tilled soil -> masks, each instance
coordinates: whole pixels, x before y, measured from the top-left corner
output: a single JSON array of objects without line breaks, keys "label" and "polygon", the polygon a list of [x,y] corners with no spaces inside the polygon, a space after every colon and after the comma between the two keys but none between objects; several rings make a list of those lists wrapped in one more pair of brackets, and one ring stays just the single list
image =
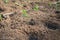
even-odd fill
[{"label": "tilled soil", "polygon": [[[4,0],[0,0],[0,13],[4,15],[4,14],[13,12],[15,14],[9,15],[7,15],[7,18],[3,18],[2,22],[1,20],[0,23],[0,40],[60,40],[60,14],[54,12],[54,10],[48,6],[48,4],[44,2],[40,2],[36,0],[37,1],[33,0],[29,1],[25,2],[27,1],[17,0],[9,0],[9,2],[10,3],[6,4],[2,1]],[[22,12],[21,11],[22,9],[26,9],[28,14],[28,17],[26,17],[22,16]],[[39,5],[39,10],[37,11],[35,11],[32,9],[36,3],[37,4]],[[15,1],[19,3],[21,5],[22,4],[26,4],[22,7],[23,6],[19,6],[14,3]],[[45,7],[46,10],[44,10]]]}]

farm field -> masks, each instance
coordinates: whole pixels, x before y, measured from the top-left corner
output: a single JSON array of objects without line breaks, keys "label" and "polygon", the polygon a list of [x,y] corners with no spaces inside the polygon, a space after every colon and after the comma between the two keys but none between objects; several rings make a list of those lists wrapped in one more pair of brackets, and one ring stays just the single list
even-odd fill
[{"label": "farm field", "polygon": [[60,0],[0,0],[0,40],[60,40]]}]

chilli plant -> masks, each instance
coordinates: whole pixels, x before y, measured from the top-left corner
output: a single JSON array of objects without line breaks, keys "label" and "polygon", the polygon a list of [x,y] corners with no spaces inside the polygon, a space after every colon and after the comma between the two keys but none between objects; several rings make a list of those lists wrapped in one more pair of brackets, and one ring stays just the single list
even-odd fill
[{"label": "chilli plant", "polygon": [[36,3],[35,6],[34,5],[33,10],[38,11],[39,9],[39,7]]},{"label": "chilli plant", "polygon": [[25,17],[27,17],[28,16],[27,11],[28,10],[23,9],[22,11],[22,15]]}]

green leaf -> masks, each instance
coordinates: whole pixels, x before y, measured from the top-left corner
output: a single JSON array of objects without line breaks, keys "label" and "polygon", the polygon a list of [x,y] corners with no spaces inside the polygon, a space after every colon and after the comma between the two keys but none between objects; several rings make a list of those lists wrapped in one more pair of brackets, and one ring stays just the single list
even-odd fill
[{"label": "green leaf", "polygon": [[36,4],[33,9],[34,10],[36,11],[39,10],[39,6]]},{"label": "green leaf", "polygon": [[22,15],[25,17],[29,16],[27,14],[27,12],[24,8],[22,11]]},{"label": "green leaf", "polygon": [[25,17],[29,16],[25,13],[23,13],[23,16]]}]

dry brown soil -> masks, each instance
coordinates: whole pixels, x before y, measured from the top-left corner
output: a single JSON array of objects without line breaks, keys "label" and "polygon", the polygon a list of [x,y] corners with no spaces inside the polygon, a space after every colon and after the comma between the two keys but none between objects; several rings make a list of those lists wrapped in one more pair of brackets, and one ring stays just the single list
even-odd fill
[{"label": "dry brown soil", "polygon": [[[2,1],[4,0],[0,0],[0,13],[4,14],[13,12],[14,14],[11,15],[7,15],[7,18],[3,18],[2,22],[1,20],[0,23],[0,40],[60,40],[60,13],[54,13],[54,10],[48,6],[47,2],[50,2],[47,0],[43,2],[38,1],[40,0],[32,0],[28,1],[20,0],[9,0],[9,2],[7,4]],[[22,16],[21,10],[23,9],[26,9],[27,11],[28,17],[26,17]],[[36,3],[37,4],[39,5],[39,10],[37,11],[35,11],[32,9]],[[21,6],[17,5],[14,3],[15,1],[19,3],[20,5],[25,4],[25,6]],[[45,7],[46,10],[44,10]],[[42,7],[44,8],[41,8]]]}]

